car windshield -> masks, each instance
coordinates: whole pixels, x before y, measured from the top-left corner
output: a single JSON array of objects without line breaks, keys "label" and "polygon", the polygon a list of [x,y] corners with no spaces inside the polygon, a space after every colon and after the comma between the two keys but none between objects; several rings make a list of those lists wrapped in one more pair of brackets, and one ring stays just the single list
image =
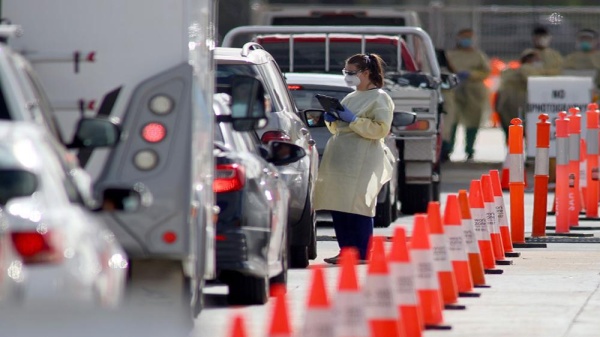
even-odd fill
[{"label": "car windshield", "polygon": [[320,94],[329,96],[334,97],[341,101],[348,93],[348,91],[331,90],[313,89],[301,88],[303,89],[291,90],[290,91],[293,97],[297,106],[300,110],[313,109],[322,109],[322,107],[319,103],[315,96],[316,94]]}]

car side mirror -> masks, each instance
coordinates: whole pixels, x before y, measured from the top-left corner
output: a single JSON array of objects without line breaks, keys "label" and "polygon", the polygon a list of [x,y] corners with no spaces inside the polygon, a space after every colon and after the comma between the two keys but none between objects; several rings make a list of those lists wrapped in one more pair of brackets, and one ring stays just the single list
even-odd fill
[{"label": "car side mirror", "polygon": [[235,75],[231,81],[231,120],[234,130],[239,131],[249,131],[263,128],[267,125],[266,106],[264,88],[261,82],[254,77],[246,75]]},{"label": "car side mirror", "polygon": [[110,147],[115,146],[118,142],[120,138],[120,130],[119,126],[109,119],[103,118],[82,118],[78,122],[74,137],[71,143],[66,146],[69,148],[87,148]]},{"label": "car side mirror", "polygon": [[442,74],[441,75],[441,83],[440,85],[441,89],[451,89],[455,87],[459,84],[459,79],[457,75],[453,73],[444,73]]},{"label": "car side mirror", "polygon": [[270,141],[267,145],[267,153],[263,153],[261,150],[261,155],[267,155],[265,159],[274,165],[278,166],[290,164],[296,162],[304,157],[306,154],[305,150],[301,147],[292,143],[288,142],[280,141]]},{"label": "car side mirror", "polygon": [[323,127],[327,126],[325,124],[324,116],[325,112],[324,110],[316,109],[308,109],[303,111],[304,116],[306,121],[309,128]]},{"label": "car side mirror", "polygon": [[133,188],[106,188],[103,192],[102,204],[99,210],[102,211],[116,211],[135,212],[144,207],[149,207],[152,203],[152,195],[145,187],[140,184],[136,184]]},{"label": "car side mirror", "polygon": [[0,169],[0,206],[5,205],[12,199],[31,196],[38,188],[38,180],[36,175],[29,171],[21,169],[7,169]]},{"label": "car side mirror", "polygon": [[403,111],[398,111],[393,114],[392,126],[397,127],[407,126],[412,124],[416,122],[416,113]]}]

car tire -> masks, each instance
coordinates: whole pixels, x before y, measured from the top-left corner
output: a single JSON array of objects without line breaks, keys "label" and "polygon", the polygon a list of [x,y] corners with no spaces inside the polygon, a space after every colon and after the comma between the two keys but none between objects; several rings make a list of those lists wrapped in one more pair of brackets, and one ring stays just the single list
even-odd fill
[{"label": "car tire", "polygon": [[386,228],[390,226],[394,219],[392,214],[393,212],[392,208],[395,208],[395,205],[392,205],[392,198],[390,194],[390,190],[388,187],[386,195],[384,202],[380,203],[377,203],[376,208],[376,213],[374,221],[374,227],[381,228]]},{"label": "car tire", "polygon": [[307,268],[309,264],[309,260],[308,247],[306,246],[290,246],[290,267],[300,269]]},{"label": "car tire", "polygon": [[413,184],[409,185],[403,185],[401,193],[402,196],[401,201],[401,213],[406,214],[425,213],[427,210],[428,203],[433,200],[432,197],[432,184]]},{"label": "car tire", "polygon": [[270,294],[273,294],[273,288],[276,286],[280,286],[287,287],[288,268],[287,239],[282,244],[281,260],[282,268],[282,272],[279,274],[271,278],[269,285],[270,290]]},{"label": "car tire", "polygon": [[232,273],[225,282],[229,288],[229,292],[227,298],[228,303],[232,305],[257,305],[264,304],[268,301],[269,289],[269,282],[268,277],[264,276],[260,277],[253,276],[236,273]]},{"label": "car tire", "polygon": [[[317,243],[316,236],[317,238],[316,227],[316,223],[315,226],[311,232],[311,236],[310,241],[308,248],[308,256],[310,260],[315,260],[317,257]],[[312,215],[316,218],[316,214]]]}]

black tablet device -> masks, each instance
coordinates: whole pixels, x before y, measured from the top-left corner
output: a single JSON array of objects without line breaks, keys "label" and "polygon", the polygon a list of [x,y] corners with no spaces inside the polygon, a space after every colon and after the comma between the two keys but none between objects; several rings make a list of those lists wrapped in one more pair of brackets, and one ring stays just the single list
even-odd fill
[{"label": "black tablet device", "polygon": [[320,94],[316,94],[315,96],[325,111],[330,113],[334,115],[336,118],[340,119],[339,116],[338,111],[342,111],[345,109],[337,98],[325,95]]}]

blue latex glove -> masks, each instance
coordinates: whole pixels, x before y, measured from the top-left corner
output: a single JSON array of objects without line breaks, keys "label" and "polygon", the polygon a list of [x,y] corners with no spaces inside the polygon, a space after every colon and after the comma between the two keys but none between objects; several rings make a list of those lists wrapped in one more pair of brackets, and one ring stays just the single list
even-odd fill
[{"label": "blue latex glove", "polygon": [[324,115],[324,119],[325,121],[330,123],[336,121],[337,119],[337,118],[328,112],[327,111]]},{"label": "blue latex glove", "polygon": [[470,72],[468,71],[461,71],[457,73],[457,75],[460,80],[460,81],[464,81],[468,79],[470,75]]},{"label": "blue latex glove", "polygon": [[342,120],[348,123],[351,123],[357,119],[357,118],[352,111],[350,111],[346,106],[342,106],[344,107],[344,110],[338,111],[341,120]]}]

